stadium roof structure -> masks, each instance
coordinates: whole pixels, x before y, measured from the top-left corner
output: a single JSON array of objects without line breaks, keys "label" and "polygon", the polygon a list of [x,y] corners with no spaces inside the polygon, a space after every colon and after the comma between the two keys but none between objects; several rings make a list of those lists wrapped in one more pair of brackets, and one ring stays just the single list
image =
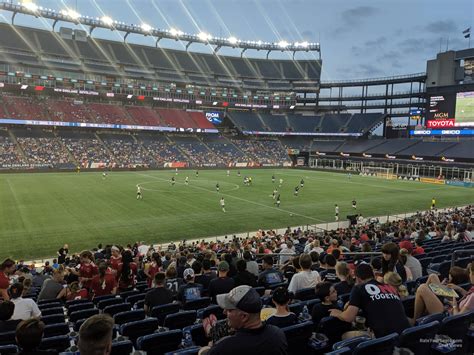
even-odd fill
[{"label": "stadium roof structure", "polygon": [[8,2],[0,2],[0,10],[9,11],[13,13],[11,21],[13,25],[16,14],[24,14],[53,20],[53,31],[55,26],[59,21],[72,23],[89,27],[89,35],[96,28],[101,28],[125,32],[124,40],[125,42],[129,34],[139,34],[156,38],[156,47],[161,39],[169,39],[186,42],[186,50],[192,43],[201,43],[207,45],[214,45],[214,52],[216,53],[223,47],[228,47],[241,49],[241,57],[248,49],[267,51],[267,58],[272,51],[283,51],[293,52],[293,58],[297,52],[306,52],[315,51],[320,53],[320,43],[298,42],[292,43],[282,40],[278,42],[248,41],[240,40],[235,37],[224,38],[216,37],[204,32],[197,34],[189,34],[173,28],[167,29],[157,29],[145,23],[139,24],[126,24],[106,16],[100,18],[87,16],[84,16],[71,9],[66,9],[59,11],[52,9],[42,7],[30,2],[19,4],[15,4]]}]

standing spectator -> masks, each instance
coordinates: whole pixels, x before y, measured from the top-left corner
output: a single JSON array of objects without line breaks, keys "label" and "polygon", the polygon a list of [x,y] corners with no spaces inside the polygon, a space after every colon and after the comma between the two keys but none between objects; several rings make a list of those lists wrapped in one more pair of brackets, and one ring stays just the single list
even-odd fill
[{"label": "standing spectator", "polygon": [[115,276],[112,271],[112,270],[108,268],[106,262],[100,262],[98,269],[99,274],[93,277],[91,283],[91,289],[93,293],[93,298],[100,296],[107,295],[115,295],[117,290],[117,284]]},{"label": "standing spectator", "polygon": [[295,293],[300,290],[306,288],[314,288],[319,281],[320,283],[321,279],[319,273],[311,270],[312,260],[310,255],[306,253],[302,253],[299,259],[299,262],[302,270],[294,275],[293,276],[288,287],[288,291]]},{"label": "standing spectator", "polygon": [[84,288],[89,289],[91,284],[92,278],[98,273],[98,269],[94,262],[93,254],[89,251],[83,251],[80,255],[80,266],[78,271],[74,269],[70,269],[71,273],[75,275],[79,276],[79,280]]},{"label": "standing spectator", "polygon": [[15,320],[11,319],[14,313],[15,305],[13,302],[9,301],[2,301],[4,302],[0,302],[0,333],[15,331],[17,325],[23,320],[19,319]]},{"label": "standing spectator", "polygon": [[147,281],[148,287],[152,287],[152,283],[154,279],[155,274],[162,271],[162,262],[160,254],[156,252],[154,252],[151,257],[151,263],[148,263],[145,268],[145,274],[147,277]]},{"label": "standing spectator", "polygon": [[359,311],[362,310],[366,316],[367,323],[368,327],[372,330],[377,338],[387,335],[394,332],[400,333],[410,326],[402,303],[398,294],[394,287],[389,285],[384,285],[375,280],[373,271],[371,266],[367,264],[361,264],[357,266],[355,273],[357,282],[351,294],[349,305],[344,311],[333,309],[330,315],[338,318],[343,321],[350,322],[354,321]]},{"label": "standing spectator", "polygon": [[26,320],[33,317],[41,317],[41,312],[33,299],[26,299],[22,298],[23,289],[23,285],[20,283],[15,283],[10,287],[9,291],[11,298],[11,300],[15,305],[14,313],[11,319],[16,320],[20,319],[22,320]]},{"label": "standing spectator", "polygon": [[234,288],[234,279],[227,276],[229,271],[229,264],[225,261],[221,261],[218,267],[218,277],[210,282],[209,287],[208,293],[211,298],[213,303],[216,303],[216,296],[220,294],[227,293]]},{"label": "standing spectator", "polygon": [[167,304],[173,302],[173,294],[170,290],[165,287],[165,281],[166,275],[162,272],[157,272],[154,277],[154,282],[155,288],[147,292],[145,298],[144,309],[147,314],[150,314],[151,310],[155,307],[161,305]]},{"label": "standing spectator", "polygon": [[122,262],[119,264],[117,276],[118,276],[118,287],[120,291],[125,291],[135,286],[137,270],[138,270],[137,264],[133,260],[132,252],[128,250],[125,250],[122,255]]},{"label": "standing spectator", "polygon": [[57,351],[40,350],[38,349],[42,341],[44,332],[45,324],[36,318],[31,318],[21,322],[18,326],[16,330],[16,340],[17,344],[21,350],[18,354],[20,355],[33,354],[37,354],[52,355],[57,354]]},{"label": "standing spectator", "polygon": [[236,262],[237,271],[237,275],[234,278],[235,287],[242,285],[248,285],[252,287],[256,287],[257,285],[257,280],[255,275],[246,270],[247,266],[248,265],[246,261],[242,259],[241,259]]},{"label": "standing spectator", "polygon": [[7,259],[1,264],[0,269],[0,296],[3,300],[7,300],[11,299],[7,291],[10,285],[10,281],[9,276],[13,274],[16,270],[15,263],[12,259]]},{"label": "standing spectator", "polygon": [[289,311],[288,305],[291,300],[290,294],[288,290],[284,287],[279,287],[273,291],[272,297],[272,301],[276,308],[276,312],[266,320],[266,323],[272,325],[282,328],[296,324],[298,320],[297,315]]},{"label": "standing spectator", "polygon": [[403,240],[399,245],[401,249],[406,249],[408,253],[406,256],[406,261],[405,265],[411,272],[414,281],[415,280],[416,280],[422,276],[422,266],[418,259],[416,259],[413,255],[413,246],[411,242],[407,240]]},{"label": "standing spectator", "polygon": [[45,280],[38,296],[38,301],[40,300],[55,299],[63,288],[64,278],[64,274],[62,266],[58,269],[54,269],[52,276],[52,278]]},{"label": "standing spectator", "polygon": [[68,244],[64,244],[64,246],[58,250],[57,254],[58,256],[58,264],[64,264],[67,256],[69,252],[69,249]]},{"label": "standing spectator", "polygon": [[258,277],[259,272],[258,265],[256,261],[252,259],[252,254],[248,250],[243,253],[243,257],[247,264],[246,268],[248,272],[249,272]]},{"label": "standing spectator", "polygon": [[103,314],[95,315],[87,319],[81,326],[79,331],[78,344],[77,344],[81,355],[87,355],[110,354],[112,349],[112,341],[114,324],[114,320],[109,315]]},{"label": "standing spectator", "polygon": [[111,268],[116,271],[118,270],[119,266],[122,262],[122,257],[120,253],[120,249],[116,246],[112,246],[111,249],[111,254],[109,263]]},{"label": "standing spectator", "polygon": [[196,299],[201,298],[203,287],[199,284],[194,283],[194,272],[192,268],[186,268],[183,272],[184,279],[186,283],[179,288],[177,298],[182,304]]}]

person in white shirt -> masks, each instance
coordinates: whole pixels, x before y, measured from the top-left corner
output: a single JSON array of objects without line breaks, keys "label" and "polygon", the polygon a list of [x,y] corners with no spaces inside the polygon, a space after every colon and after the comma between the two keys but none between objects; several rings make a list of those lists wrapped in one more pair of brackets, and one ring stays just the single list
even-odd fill
[{"label": "person in white shirt", "polygon": [[15,283],[10,287],[9,291],[11,300],[15,305],[13,316],[10,318],[13,320],[19,320],[17,319],[25,320],[29,319],[33,317],[41,317],[41,312],[38,307],[34,300],[27,298],[22,298],[23,289],[23,285],[20,283]]},{"label": "person in white shirt", "polygon": [[288,291],[295,293],[300,290],[306,288],[314,288],[321,280],[319,273],[311,270],[312,260],[310,254],[302,253],[299,260],[302,270],[293,276],[290,283],[288,287]]},{"label": "person in white shirt", "polygon": [[318,252],[316,253],[320,254],[324,252],[324,249],[320,247],[320,241],[317,239],[315,239],[315,240],[305,246],[304,252],[309,254],[310,253],[313,251]]},{"label": "person in white shirt", "polygon": [[293,248],[293,243],[290,241],[289,241],[285,244],[284,242],[281,246],[281,251],[279,252],[280,256],[280,264],[283,264],[291,258],[295,253],[294,249]]}]

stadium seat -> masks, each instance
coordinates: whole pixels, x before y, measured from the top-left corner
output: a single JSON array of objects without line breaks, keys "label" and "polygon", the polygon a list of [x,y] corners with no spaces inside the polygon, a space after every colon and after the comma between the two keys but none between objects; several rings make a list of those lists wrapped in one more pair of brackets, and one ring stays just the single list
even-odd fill
[{"label": "stadium seat", "polygon": [[[474,311],[465,313],[446,317],[441,321],[441,324],[437,334],[440,335],[446,336],[456,341],[452,349],[451,354],[463,354],[468,344],[468,330],[471,324],[474,320]],[[462,344],[462,347],[456,344]]]},{"label": "stadium seat", "polygon": [[101,301],[109,299],[118,298],[120,298],[115,295],[101,295],[103,296],[98,296],[93,298],[93,301],[96,305]]},{"label": "stadium seat", "polygon": [[138,350],[145,351],[149,354],[161,354],[178,349],[182,339],[182,332],[179,330],[172,330],[168,331],[152,334],[139,337],[136,342]]},{"label": "stadium seat", "polygon": [[421,317],[416,320],[416,325],[421,325],[430,323],[434,321],[442,322],[441,321],[448,315],[445,313],[435,313],[437,314],[433,314]]},{"label": "stadium seat", "polygon": [[211,302],[211,299],[208,297],[204,297],[186,302],[183,306],[183,309],[186,310],[197,310],[203,308],[205,308],[209,306]]},{"label": "stadium seat", "polygon": [[402,299],[402,303],[405,311],[406,316],[410,318],[413,318],[414,314],[414,310],[415,296],[413,295],[414,296],[409,296],[405,298]]},{"label": "stadium seat", "polygon": [[59,314],[64,315],[64,311],[62,307],[56,307],[52,308],[48,308],[44,309],[41,310],[41,314],[42,316],[46,316],[50,315]]},{"label": "stadium seat", "polygon": [[42,309],[42,306],[55,304],[57,306],[62,306],[62,301],[58,299],[45,299],[43,300],[39,300],[37,303],[39,308]]},{"label": "stadium seat", "polygon": [[164,327],[171,329],[181,329],[187,326],[193,325],[197,318],[197,312],[193,310],[188,311],[183,311],[178,313],[166,315],[164,322]]},{"label": "stadium seat", "polygon": [[130,291],[126,291],[119,293],[119,296],[124,300],[126,300],[126,298],[131,296],[133,295],[137,295],[141,293],[140,291],[136,290],[128,290]]},{"label": "stadium seat", "polygon": [[141,310],[136,310],[128,311],[117,313],[113,316],[116,326],[117,325],[125,324],[126,323],[140,320],[145,319],[145,313],[143,309]]},{"label": "stadium seat", "polygon": [[65,305],[68,310],[69,308],[69,307],[81,304],[86,304],[91,302],[87,299],[76,299],[78,300],[73,300],[67,301]]},{"label": "stadium seat", "polygon": [[42,322],[46,325],[50,324],[63,323],[65,322],[65,316],[62,314],[53,314],[55,315],[43,316],[41,318]]},{"label": "stadium seat", "polygon": [[120,334],[127,337],[136,345],[136,341],[139,337],[153,333],[159,326],[157,318],[147,318],[147,319],[126,323],[121,325],[119,332]]},{"label": "stadium seat", "polygon": [[102,310],[107,307],[113,305],[120,304],[124,303],[124,300],[122,298],[118,297],[113,297],[115,298],[110,298],[102,300],[96,303],[98,309]]},{"label": "stadium seat", "polygon": [[349,347],[340,348],[340,349],[329,351],[331,352],[326,352],[325,355],[348,355],[352,354],[352,349],[348,348]]},{"label": "stadium seat", "polygon": [[121,304],[117,304],[108,306],[103,309],[103,313],[108,314],[113,317],[116,313],[119,313],[129,311],[131,310],[131,307],[129,303],[123,303]]},{"label": "stadium seat", "polygon": [[43,335],[45,338],[57,336],[61,335],[65,335],[69,334],[70,330],[68,325],[65,323],[59,323],[57,324],[53,324],[45,325],[44,331],[44,335]]},{"label": "stadium seat", "polygon": [[92,309],[96,306],[91,302],[84,302],[86,303],[82,303],[71,305],[69,306],[67,310],[68,315],[69,315],[74,312],[80,311],[83,310]]},{"label": "stadium seat", "polygon": [[127,340],[122,340],[124,341],[116,341],[112,342],[111,355],[130,355],[133,351],[133,344],[131,341]]},{"label": "stadium seat", "polygon": [[146,295],[145,293],[140,293],[142,294],[133,295],[126,298],[126,302],[132,305],[132,306],[136,303],[141,300],[144,300]]},{"label": "stadium seat", "polygon": [[342,335],[347,331],[351,330],[352,324],[347,322],[342,321],[337,318],[333,317],[325,317],[316,325],[314,325],[317,333],[322,333],[328,337],[331,348],[333,344],[341,340]]},{"label": "stadium seat", "polygon": [[421,325],[412,327],[404,330],[400,336],[398,342],[398,346],[403,348],[407,348],[414,352],[414,354],[428,354],[434,341],[433,341],[440,326],[440,322],[436,321],[435,321]]},{"label": "stadium seat", "polygon": [[62,307],[62,306],[61,302],[49,303],[50,302],[46,303],[38,304],[38,307],[41,311],[52,308],[58,308]]},{"label": "stadium seat", "polygon": [[398,338],[398,333],[393,333],[386,336],[379,338],[366,341],[361,343],[357,345],[353,352],[354,355],[367,355],[371,354],[384,355],[392,355]]},{"label": "stadium seat", "polygon": [[200,347],[198,346],[194,346],[192,347],[191,347],[179,350],[168,352],[163,355],[196,355],[199,353],[200,349]]},{"label": "stadium seat", "polygon": [[180,308],[179,304],[177,303],[169,303],[171,304],[167,304],[159,306],[153,307],[150,314],[152,318],[153,317],[157,318],[160,325],[161,326],[163,325],[165,318],[168,314],[173,314],[179,312]]},{"label": "stadium seat", "polygon": [[15,331],[10,331],[12,332],[6,332],[0,333],[0,345],[16,344]]},{"label": "stadium seat", "polygon": [[204,346],[208,345],[209,341],[205,333],[205,331],[202,323],[198,324],[195,324],[187,327],[183,329],[183,334],[185,331],[189,331],[191,335],[192,340],[195,345]]},{"label": "stadium seat", "polygon": [[312,311],[315,304],[319,304],[321,302],[320,299],[313,299],[305,302],[306,307],[307,306],[309,314],[312,314]]},{"label": "stadium seat", "polygon": [[16,345],[12,344],[8,344],[10,345],[0,345],[0,354],[15,354],[19,353],[19,349]]},{"label": "stadium seat", "polygon": [[303,288],[305,289],[301,289],[295,292],[294,299],[302,301],[312,300],[317,298],[316,296],[315,289],[313,288]]},{"label": "stadium seat", "polygon": [[348,348],[352,351],[356,346],[362,342],[372,339],[368,336],[362,335],[343,340],[340,341],[334,344],[332,348],[334,350],[338,350],[344,348]]},{"label": "stadium seat", "polygon": [[59,335],[61,336],[56,336],[48,338],[43,338],[39,347],[39,349],[44,350],[54,349],[58,352],[60,352],[64,351],[70,347],[71,345],[69,336],[65,335]]},{"label": "stadium seat", "polygon": [[313,330],[313,321],[308,321],[303,323],[302,323],[283,328],[282,329],[287,339],[288,347],[288,353],[297,355],[302,354],[310,354],[313,352],[308,345],[309,338],[312,336]]},{"label": "stadium seat", "polygon": [[92,309],[80,310],[81,311],[72,312],[69,317],[69,321],[73,323],[77,321],[77,320],[84,319],[88,318],[94,315],[99,314],[99,309],[93,308]]},{"label": "stadium seat", "polygon": [[291,303],[288,305],[289,311],[294,313],[298,316],[302,311],[304,306],[304,303],[300,302],[293,302],[295,303]]},{"label": "stadium seat", "polygon": [[197,312],[197,316],[199,319],[203,319],[208,317],[212,314],[214,314],[218,320],[226,318],[225,317],[223,313],[223,310],[220,306],[216,305],[210,305],[210,306],[198,310]]}]

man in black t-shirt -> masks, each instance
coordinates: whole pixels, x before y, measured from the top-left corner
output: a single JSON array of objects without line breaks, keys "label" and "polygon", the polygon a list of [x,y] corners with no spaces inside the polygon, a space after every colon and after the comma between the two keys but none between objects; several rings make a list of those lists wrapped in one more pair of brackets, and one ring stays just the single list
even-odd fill
[{"label": "man in black t-shirt", "polygon": [[144,310],[148,315],[154,307],[157,306],[167,304],[173,302],[173,292],[165,287],[165,274],[161,272],[155,273],[154,279],[156,287],[147,293],[145,297]]},{"label": "man in black t-shirt", "polygon": [[68,244],[66,244],[61,248],[59,249],[57,253],[58,257],[58,264],[64,264],[64,263],[69,251],[68,248]]},{"label": "man in black t-shirt", "polygon": [[382,284],[375,280],[373,271],[371,266],[365,263],[357,266],[355,274],[356,274],[357,284],[352,290],[348,308],[342,312],[339,310],[332,310],[330,315],[347,322],[352,322],[356,317],[361,308],[367,320],[367,325],[374,333],[377,338],[387,335],[394,332],[400,333],[410,326],[398,293],[393,286]]},{"label": "man in black t-shirt", "polygon": [[327,254],[324,258],[323,262],[326,267],[326,269],[320,272],[320,276],[323,281],[327,281],[333,283],[341,282],[339,281],[341,280],[337,277],[335,267],[337,263],[337,261],[335,257],[331,254]]},{"label": "man in black t-shirt", "polygon": [[194,269],[188,268],[184,270],[183,274],[186,284],[181,286],[178,291],[177,299],[183,304],[190,301],[201,298],[203,289],[202,285],[194,282],[194,276],[195,278]]},{"label": "man in black t-shirt", "polygon": [[258,277],[258,286],[262,286],[268,288],[273,285],[280,283],[284,281],[283,274],[279,271],[273,268],[273,257],[269,255],[265,255],[263,259],[263,267],[264,271],[261,272]]},{"label": "man in black t-shirt", "polygon": [[274,326],[263,323],[260,318],[260,312],[262,307],[262,303],[259,294],[249,286],[243,285],[233,289],[227,294],[221,294],[217,296],[217,302],[221,308],[223,308],[230,327],[236,330],[234,335],[225,337],[216,342],[207,353],[207,355],[237,355],[248,354],[271,355],[282,355],[287,354],[287,343],[285,335],[282,330]]},{"label": "man in black t-shirt", "polygon": [[216,295],[227,293],[234,288],[234,279],[227,276],[230,266],[226,261],[222,261],[218,266],[218,277],[214,279],[209,283],[209,287],[208,291],[209,295],[212,299],[212,303],[216,303]]}]

